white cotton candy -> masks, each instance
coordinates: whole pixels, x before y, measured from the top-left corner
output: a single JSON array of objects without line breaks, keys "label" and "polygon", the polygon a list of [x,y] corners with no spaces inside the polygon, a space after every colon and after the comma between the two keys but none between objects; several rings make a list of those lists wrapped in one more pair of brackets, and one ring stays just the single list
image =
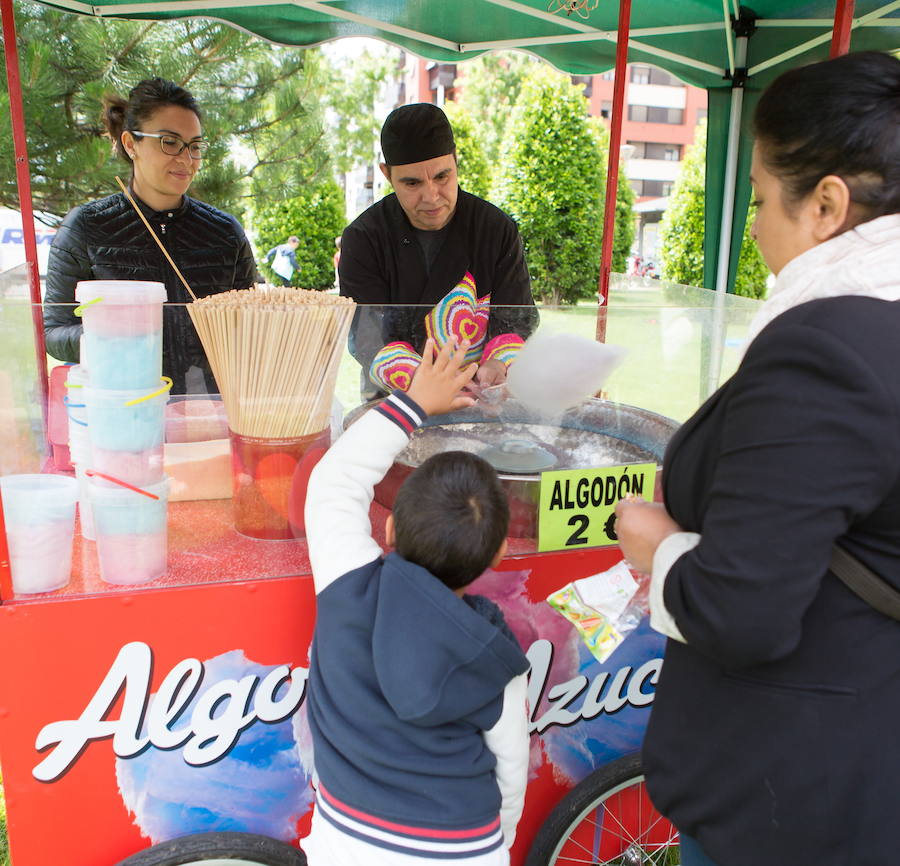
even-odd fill
[{"label": "white cotton candy", "polygon": [[598,393],[611,373],[621,362],[627,352],[626,348],[607,344],[569,333],[555,333],[543,328],[533,334],[525,343],[509,370],[506,387],[511,396],[531,409],[545,415],[560,414]]}]

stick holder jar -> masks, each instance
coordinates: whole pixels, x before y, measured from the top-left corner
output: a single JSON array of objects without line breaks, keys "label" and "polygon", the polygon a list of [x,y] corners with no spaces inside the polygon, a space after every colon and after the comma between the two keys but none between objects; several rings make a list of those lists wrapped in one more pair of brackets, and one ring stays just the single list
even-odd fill
[{"label": "stick holder jar", "polygon": [[258,539],[287,540],[305,537],[304,512],[307,485],[310,473],[330,445],[330,430],[326,428],[319,432],[296,438],[267,438],[243,436],[231,431],[234,527],[239,534]]}]

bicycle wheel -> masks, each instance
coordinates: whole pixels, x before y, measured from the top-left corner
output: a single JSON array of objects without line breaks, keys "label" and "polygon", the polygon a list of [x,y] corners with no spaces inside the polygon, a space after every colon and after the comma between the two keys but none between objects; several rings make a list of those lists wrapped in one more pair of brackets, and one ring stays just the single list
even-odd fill
[{"label": "bicycle wheel", "polygon": [[306,866],[306,858],[302,851],[267,836],[238,832],[210,832],[190,835],[170,840],[137,853],[119,862],[116,866],[214,866]]},{"label": "bicycle wheel", "polygon": [[526,866],[655,866],[677,866],[680,862],[677,829],[658,813],[650,801],[645,789],[639,755],[628,755],[593,772],[559,802],[537,833],[526,860]]}]

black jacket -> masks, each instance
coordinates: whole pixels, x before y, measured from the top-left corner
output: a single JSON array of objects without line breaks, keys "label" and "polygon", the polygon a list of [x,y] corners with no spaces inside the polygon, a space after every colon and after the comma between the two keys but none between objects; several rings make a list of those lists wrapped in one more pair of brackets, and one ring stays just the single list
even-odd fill
[{"label": "black jacket", "polygon": [[725,866],[874,866],[894,861],[900,842],[900,624],[873,610],[827,570],[835,540],[900,590],[900,304],[855,296],[803,303],[774,319],[752,343],[738,371],[672,438],[664,461],[665,506],[683,528],[703,534],[699,546],[677,559],[665,581],[664,600],[688,644],[669,640],[644,745],[644,767],[652,801],[683,831],[698,838],[709,857]]},{"label": "black jacket", "polygon": [[[79,358],[80,319],[73,315],[73,307],[52,304],[74,304],[76,283],[82,280],[145,280],[165,283],[169,304],[180,305],[190,302],[189,294],[122,192],[72,209],[59,228],[51,245],[45,289],[43,317],[48,353],[62,361],[77,362]],[[156,212],[137,199],[142,211],[195,294],[200,297],[228,290],[248,288],[259,279],[250,245],[237,219],[219,209],[185,196],[179,208]],[[164,318],[163,351],[163,374],[173,378],[173,394],[185,391],[185,374],[192,365],[203,370],[209,390],[216,390],[199,338],[183,306],[166,306]]]},{"label": "black jacket", "polygon": [[[486,339],[511,331],[527,338],[537,324],[538,316],[533,300],[530,277],[525,263],[523,244],[515,222],[499,208],[460,189],[455,212],[442,246],[428,272],[424,253],[395,194],[389,195],[366,210],[346,228],[342,236],[339,276],[341,294],[365,305],[423,305],[416,310],[391,309],[380,323],[372,311],[358,310],[351,333],[350,350],[366,370],[377,351],[390,341],[407,341],[420,352],[425,340],[424,317],[469,271],[474,277],[479,298],[490,293],[492,312]],[[519,310],[498,308],[518,304]]]}]

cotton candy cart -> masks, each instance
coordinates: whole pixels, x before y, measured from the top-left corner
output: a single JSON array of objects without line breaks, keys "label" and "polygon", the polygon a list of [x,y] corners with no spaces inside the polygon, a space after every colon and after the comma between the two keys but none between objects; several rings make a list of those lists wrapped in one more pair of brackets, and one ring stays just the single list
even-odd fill
[{"label": "cotton candy cart", "polygon": [[[169,503],[169,565],[165,577],[138,587],[116,587],[99,579],[96,545],[76,534],[71,582],[65,589],[41,595],[15,595],[4,550],[0,570],[0,748],[12,860],[18,866],[64,862],[73,866],[109,866],[134,856],[141,865],[207,862],[239,852],[247,864],[290,863],[310,818],[312,758],[305,715],[308,654],[315,617],[315,601],[305,540],[273,541],[249,538],[236,532],[230,499],[187,499]],[[615,545],[537,552],[532,496],[517,481],[510,552],[498,568],[480,579],[476,589],[499,603],[530,659],[531,778],[512,862],[520,866],[538,841],[529,863],[555,862],[557,843],[587,831],[603,862],[641,851],[657,856],[666,850],[674,831],[653,812],[639,785],[639,767],[629,758],[638,752],[661,664],[662,640],[644,624],[602,665],[593,658],[570,623],[546,605],[546,595],[568,582],[600,572],[622,558]],[[595,793],[627,786],[605,809],[606,831],[581,830],[584,792],[577,819],[547,818],[568,793],[600,768],[609,777]],[[660,416],[615,404],[620,434],[641,438],[642,452],[656,461],[675,424]],[[391,490],[380,490],[370,513],[376,533],[382,532]],[[31,313],[24,300],[17,311],[26,330]],[[15,321],[14,303],[6,301],[4,322]],[[273,850],[233,848],[248,841]],[[212,834],[186,843],[185,835]]]}]

